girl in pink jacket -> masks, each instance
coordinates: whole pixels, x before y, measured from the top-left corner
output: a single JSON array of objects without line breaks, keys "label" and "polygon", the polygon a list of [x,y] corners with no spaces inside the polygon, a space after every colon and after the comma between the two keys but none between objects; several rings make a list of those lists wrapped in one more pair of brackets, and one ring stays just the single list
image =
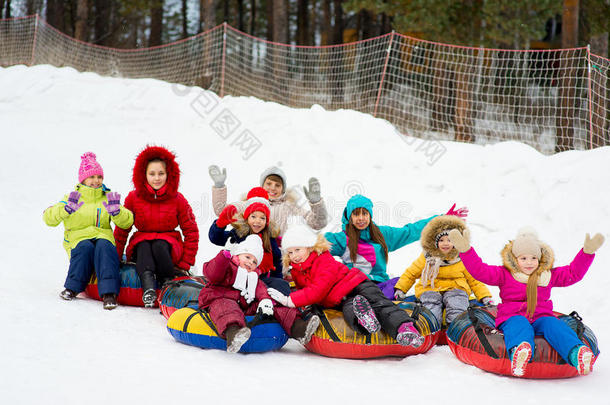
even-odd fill
[{"label": "girl in pink jacket", "polygon": [[534,335],[542,335],[566,362],[577,368],[579,374],[584,375],[590,373],[595,359],[591,350],[580,340],[572,329],[553,314],[553,304],[550,298],[551,288],[556,287],[564,287],[574,284],[582,279],[593,261],[595,252],[605,240],[601,234],[596,234],[592,239],[586,234],[584,246],[569,265],[553,268],[554,254],[550,247],[538,240],[536,233],[531,229],[522,229],[514,241],[510,241],[501,252],[504,266],[493,266],[484,264],[470,244],[468,228],[462,233],[458,230],[449,231],[449,238],[460,253],[460,257],[468,272],[476,279],[489,285],[499,286],[501,302],[498,306],[496,321],[496,328],[503,332],[506,347],[511,359],[511,373],[515,376],[523,376],[535,348]]}]

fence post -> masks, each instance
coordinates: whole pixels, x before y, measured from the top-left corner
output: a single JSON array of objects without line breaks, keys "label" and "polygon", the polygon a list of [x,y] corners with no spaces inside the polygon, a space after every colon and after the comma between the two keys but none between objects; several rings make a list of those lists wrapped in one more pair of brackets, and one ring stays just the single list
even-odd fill
[{"label": "fence post", "polygon": [[227,26],[227,21],[223,22],[223,46],[222,57],[221,76],[221,80],[220,97],[223,98],[224,96],[224,83],[225,71],[226,49],[226,48]]},{"label": "fence post", "polygon": [[379,88],[378,90],[374,111],[373,116],[376,117],[382,89],[386,72],[389,59],[392,47],[393,40],[394,38],[395,32],[396,31],[392,30],[386,56]]},{"label": "fence post", "polygon": [[591,62],[591,58],[590,43],[587,46],[587,57],[588,91],[589,118],[590,143],[590,149],[593,149],[593,113],[592,109],[593,109],[592,99],[591,66],[592,68]]},{"label": "fence post", "polygon": [[33,40],[31,58],[29,66],[31,67],[33,65],[35,58],[35,54],[37,35],[39,19],[39,15],[35,13],[35,27]]}]

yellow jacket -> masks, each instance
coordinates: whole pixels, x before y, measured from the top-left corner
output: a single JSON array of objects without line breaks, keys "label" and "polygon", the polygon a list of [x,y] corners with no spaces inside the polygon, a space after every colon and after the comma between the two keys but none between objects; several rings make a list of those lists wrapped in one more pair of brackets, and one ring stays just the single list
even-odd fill
[{"label": "yellow jacket", "polygon": [[[429,285],[424,287],[419,279],[415,287],[415,295],[419,298],[425,291],[435,291],[442,292],[454,289],[459,289],[463,290],[470,296],[473,291],[478,301],[485,297],[491,297],[491,293],[485,285],[475,279],[470,275],[461,261],[454,264],[440,267],[438,275],[434,282],[435,287],[433,288]],[[399,289],[406,293],[421,276],[423,270],[426,262],[423,252],[405,271],[400,278],[394,288]]]}]

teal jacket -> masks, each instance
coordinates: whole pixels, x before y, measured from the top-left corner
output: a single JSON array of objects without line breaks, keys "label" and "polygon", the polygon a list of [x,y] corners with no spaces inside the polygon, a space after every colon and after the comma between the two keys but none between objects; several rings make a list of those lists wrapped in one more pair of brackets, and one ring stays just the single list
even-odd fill
[{"label": "teal jacket", "polygon": [[[343,262],[350,268],[355,267],[367,274],[370,279],[376,282],[383,282],[389,279],[387,272],[387,264],[382,246],[372,241],[368,227],[360,232],[360,238],[358,242],[358,250],[355,263],[351,259],[347,235],[345,231],[352,213],[357,208],[361,207],[367,209],[371,215],[372,220],[373,204],[371,200],[361,195],[354,195],[348,202],[342,216],[342,232],[333,233],[329,232],[324,235],[332,245],[330,252],[333,256],[340,256]],[[394,251],[408,244],[418,240],[424,227],[434,216],[409,224],[402,227],[378,226],[385,240],[389,252]]]},{"label": "teal jacket", "polygon": [[111,221],[121,228],[129,228],[133,223],[133,215],[131,211],[121,206],[120,211],[116,216],[111,216],[106,210],[102,203],[107,201],[106,193],[111,190],[105,187],[92,188],[79,183],[74,189],[82,194],[78,200],[85,203],[75,212],[69,215],[65,208],[69,195],[65,195],[62,201],[46,209],[43,214],[43,218],[46,224],[54,227],[64,222],[64,237],[63,246],[70,257],[71,250],[80,242],[89,239],[105,239],[115,244],[113,231],[110,225]]}]

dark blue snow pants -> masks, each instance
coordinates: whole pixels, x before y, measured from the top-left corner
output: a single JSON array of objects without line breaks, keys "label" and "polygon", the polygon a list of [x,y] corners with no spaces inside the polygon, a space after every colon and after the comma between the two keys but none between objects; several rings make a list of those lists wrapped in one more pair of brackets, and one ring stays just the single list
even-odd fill
[{"label": "dark blue snow pants", "polygon": [[104,294],[114,293],[118,295],[120,287],[119,260],[115,245],[105,239],[90,239],[79,242],[75,248],[71,250],[70,265],[64,287],[77,293],[83,292],[89,282],[93,271],[95,270],[98,281],[98,292],[101,298]]}]

